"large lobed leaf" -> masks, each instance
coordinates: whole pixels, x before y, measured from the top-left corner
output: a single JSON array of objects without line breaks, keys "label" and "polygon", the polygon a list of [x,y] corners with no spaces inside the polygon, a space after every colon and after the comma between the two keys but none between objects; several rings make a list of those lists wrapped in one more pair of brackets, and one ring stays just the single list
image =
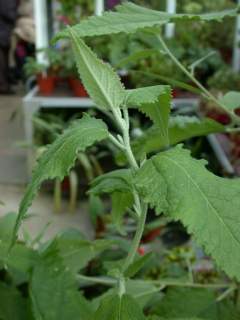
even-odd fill
[{"label": "large lobed leaf", "polygon": [[161,316],[161,320],[167,319],[171,320],[172,319],[180,320],[182,319],[191,320],[195,319],[216,320],[238,320],[238,313],[237,309],[232,302],[228,300],[219,302],[216,301],[216,296],[214,292],[207,289],[199,288],[169,288],[165,296],[160,302],[155,304],[155,305],[151,311],[155,314]]},{"label": "large lobed leaf", "polygon": [[240,179],[231,180],[218,177],[209,172],[205,167],[205,161],[200,161],[193,159],[190,155],[189,151],[185,150],[178,146],[170,150],[161,153],[147,161],[140,170],[136,177],[136,187],[145,199],[158,213],[163,212],[167,215],[176,220],[181,220],[190,233],[194,235],[198,243],[204,247],[207,253],[211,255],[216,261],[219,266],[230,276],[240,279],[240,235],[239,231],[240,223]]},{"label": "large lobed leaf", "polygon": [[91,319],[91,313],[92,313],[90,305],[78,290],[77,284],[73,276],[62,262],[61,258],[56,255],[50,255],[41,260],[41,261],[34,269],[33,271],[30,289],[33,311],[36,319],[59,320],[64,320],[68,319],[75,320],[87,320]]},{"label": "large lobed leaf", "polygon": [[69,28],[69,32],[79,73],[85,87],[91,97],[98,107],[109,109],[120,107],[124,99],[125,95],[125,91],[121,82],[118,76],[113,70],[111,66],[98,59],[91,49],[79,38],[74,28]]},{"label": "large lobed leaf", "polygon": [[72,234],[68,232],[64,232],[61,234],[56,236],[53,240],[42,253],[40,257],[55,256],[61,258],[63,264],[74,274],[78,273],[82,269],[88,265],[89,261],[96,257],[105,250],[110,248],[115,243],[110,240],[100,240],[90,241],[82,238],[81,234],[77,233]]},{"label": "large lobed leaf", "polygon": [[[217,21],[221,21],[224,17],[231,16],[229,17],[236,16],[237,12],[237,9],[227,10],[215,13],[199,14],[171,14],[164,12],[157,11],[138,6],[129,2],[127,2],[117,7],[117,12],[107,12],[99,17],[92,17],[73,27],[73,30],[77,33],[78,37],[96,36],[110,34],[114,34],[122,32],[127,33],[133,33],[140,29],[142,29],[161,26],[173,21],[189,20],[210,21],[212,20]],[[67,37],[69,37],[68,31],[64,30],[57,35],[56,39]]]},{"label": "large lobed leaf", "polygon": [[21,223],[27,213],[27,211],[33,200],[41,184],[44,180],[57,178],[62,179],[66,176],[71,168],[74,164],[77,157],[78,152],[83,151],[97,141],[100,141],[108,137],[108,131],[106,126],[103,121],[93,118],[86,114],[81,119],[76,121],[57,139],[55,141],[40,158],[34,171],[31,182],[28,186],[24,197],[21,202],[14,232],[14,241]]}]

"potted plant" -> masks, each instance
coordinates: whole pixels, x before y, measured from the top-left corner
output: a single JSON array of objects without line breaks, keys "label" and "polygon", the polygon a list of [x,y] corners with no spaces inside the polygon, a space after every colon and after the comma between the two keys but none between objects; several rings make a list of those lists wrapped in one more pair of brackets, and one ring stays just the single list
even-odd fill
[{"label": "potted plant", "polygon": [[47,65],[42,63],[38,63],[36,59],[32,57],[29,57],[24,67],[25,73],[27,77],[34,76],[36,76],[37,82],[37,86],[38,84],[40,94],[48,96],[49,95],[51,95],[54,89],[55,85],[55,77],[48,72],[48,67]]}]

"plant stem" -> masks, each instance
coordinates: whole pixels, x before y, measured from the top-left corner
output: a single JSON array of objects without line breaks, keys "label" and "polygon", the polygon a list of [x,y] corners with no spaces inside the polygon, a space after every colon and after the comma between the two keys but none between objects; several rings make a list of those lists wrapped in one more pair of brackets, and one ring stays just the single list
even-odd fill
[{"label": "plant stem", "polygon": [[202,91],[207,98],[212,101],[215,102],[218,107],[219,108],[225,112],[230,116],[232,121],[239,124],[240,123],[240,119],[232,111],[228,110],[224,104],[220,101],[199,82],[190,71],[188,71],[185,67],[174,55],[168,47],[166,43],[160,35],[157,35],[157,38],[166,52],[172,60],[182,71],[192,82],[196,84],[198,88]]},{"label": "plant stem", "polygon": [[151,280],[149,281],[145,281],[152,284],[164,286],[182,287],[199,288],[207,288],[214,289],[229,288],[233,288],[233,286],[232,284],[224,283],[210,284],[206,284],[187,282],[181,282],[175,281],[177,282],[172,281],[162,280]]},{"label": "plant stem", "polygon": [[88,283],[96,283],[111,286],[113,286],[117,284],[117,280],[113,278],[107,277],[90,277],[82,275],[77,275],[77,279],[80,281],[82,281]]},{"label": "plant stem", "polygon": [[230,287],[219,296],[216,300],[218,302],[220,302],[226,298],[233,292],[237,289],[236,286],[231,286],[233,287]]},{"label": "plant stem", "polygon": [[[141,201],[138,193],[134,190],[134,196],[135,202],[134,209],[139,218],[135,235],[132,242],[131,246],[125,261],[122,270],[123,273],[134,260],[137,251],[143,234],[145,225],[148,208],[148,206]],[[130,129],[129,116],[127,108],[124,108],[123,111],[124,118],[122,117],[122,113],[120,108],[116,109],[112,109],[113,114],[122,134],[122,142],[124,147],[124,151],[128,160],[130,167],[135,171],[139,170],[139,166],[132,151],[131,146],[129,130]],[[113,140],[111,136],[111,138],[114,143],[114,138]],[[115,145],[119,145],[116,142]]]},{"label": "plant stem", "polygon": [[137,229],[130,248],[128,255],[124,263],[122,270],[124,272],[130,265],[133,262],[140,243],[143,234],[148,208],[149,207],[145,204],[142,205],[142,210],[141,215],[138,222]]},{"label": "plant stem", "polygon": [[[198,283],[184,282],[161,280],[147,280],[144,282],[155,285],[159,285],[162,289],[166,287],[184,287],[197,288],[201,288],[218,289],[227,288],[227,291],[224,292],[224,297],[231,292],[236,289],[236,286],[232,283],[226,283],[206,284]],[[82,275],[77,275],[77,279],[84,282],[89,283],[101,284],[111,286],[115,286],[118,282],[118,280],[110,277],[90,277]],[[222,298],[222,294],[218,299]]]}]

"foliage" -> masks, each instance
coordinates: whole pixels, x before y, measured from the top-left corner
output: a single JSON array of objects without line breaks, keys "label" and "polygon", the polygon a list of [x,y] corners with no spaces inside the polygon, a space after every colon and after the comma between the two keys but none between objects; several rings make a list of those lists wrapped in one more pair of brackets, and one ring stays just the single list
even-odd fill
[{"label": "foliage", "polygon": [[[205,97],[215,103],[217,108],[231,116],[231,126],[227,128],[206,119],[199,121],[186,119],[172,118],[170,114],[171,104],[171,89],[167,86],[125,90],[118,76],[110,66],[99,59],[85,43],[81,37],[123,32],[131,33],[151,27],[161,26],[171,21],[204,21],[215,20],[220,21],[226,16],[235,16],[237,9],[222,12],[199,15],[190,15],[182,14],[172,15],[140,7],[126,2],[113,13],[107,13],[101,17],[94,17],[84,21],[75,27],[69,28],[58,36],[70,39],[81,78],[96,106],[114,122],[116,130],[99,119],[86,115],[72,125],[49,146],[47,150],[40,158],[34,170],[32,179],[23,198],[12,233],[12,240],[10,244],[8,236],[3,248],[3,266],[8,268],[19,248],[17,240],[18,231],[41,184],[46,179],[63,178],[74,164],[79,152],[83,152],[96,142],[108,139],[116,149],[122,152],[127,160],[126,168],[111,172],[94,180],[90,191],[91,195],[96,196],[106,193],[111,195],[113,200],[113,220],[122,234],[125,215],[131,216],[137,228],[132,240],[126,239],[105,240],[90,242],[75,233],[66,233],[35,250],[29,247],[24,255],[28,262],[17,264],[17,269],[24,274],[24,281],[30,283],[28,293],[34,318],[39,319],[128,319],[132,320],[163,317],[167,319],[220,319],[223,314],[232,319],[238,315],[238,288],[235,280],[239,280],[240,242],[238,228],[240,222],[238,213],[240,208],[239,196],[240,186],[239,179],[229,179],[217,177],[206,169],[206,162],[195,160],[181,145],[171,146],[190,137],[220,131],[239,128],[240,119],[229,106],[229,96],[232,104],[233,93],[228,94],[222,102],[214,96],[177,60],[155,28],[150,30],[175,65],[191,79]],[[138,279],[137,275],[149,261],[148,257],[139,260],[138,252],[150,209],[171,219],[181,221],[197,241],[232,280],[204,284],[195,282],[187,256],[188,276],[181,279],[160,278],[155,281]],[[129,111],[132,107],[143,113],[152,121],[160,142],[160,150],[153,156],[145,152],[139,159],[134,153],[134,141],[130,137],[130,124]],[[92,259],[105,252],[105,259],[101,270],[92,277],[84,274]],[[100,290],[95,292],[95,299],[86,299],[87,295],[77,289],[91,284],[101,284]],[[181,305],[185,297],[192,300],[187,309]],[[111,252],[115,257],[107,260]],[[21,283],[22,276],[14,281]],[[33,255],[37,255],[35,259],[27,259]],[[4,237],[7,231],[2,228]],[[147,138],[142,147],[149,142]],[[184,287],[177,291],[175,287]],[[117,206],[117,199],[122,202]]]},{"label": "foliage", "polygon": [[38,75],[47,71],[47,68],[45,64],[39,64],[36,60],[36,59],[32,57],[28,57],[24,66],[24,71],[27,77],[29,77],[33,75]]}]

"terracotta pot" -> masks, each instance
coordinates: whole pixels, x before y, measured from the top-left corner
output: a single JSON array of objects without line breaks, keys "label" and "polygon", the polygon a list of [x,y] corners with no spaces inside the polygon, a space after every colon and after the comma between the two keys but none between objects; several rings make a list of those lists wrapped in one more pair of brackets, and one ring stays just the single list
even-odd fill
[{"label": "terracotta pot", "polygon": [[38,75],[37,78],[37,82],[39,89],[40,93],[43,95],[49,96],[50,95],[53,93],[55,86],[55,77],[51,76],[43,77],[42,75]]},{"label": "terracotta pot", "polygon": [[87,97],[89,96],[81,81],[79,79],[73,78],[69,78],[69,82],[70,88],[71,88],[73,92],[76,97]]}]

